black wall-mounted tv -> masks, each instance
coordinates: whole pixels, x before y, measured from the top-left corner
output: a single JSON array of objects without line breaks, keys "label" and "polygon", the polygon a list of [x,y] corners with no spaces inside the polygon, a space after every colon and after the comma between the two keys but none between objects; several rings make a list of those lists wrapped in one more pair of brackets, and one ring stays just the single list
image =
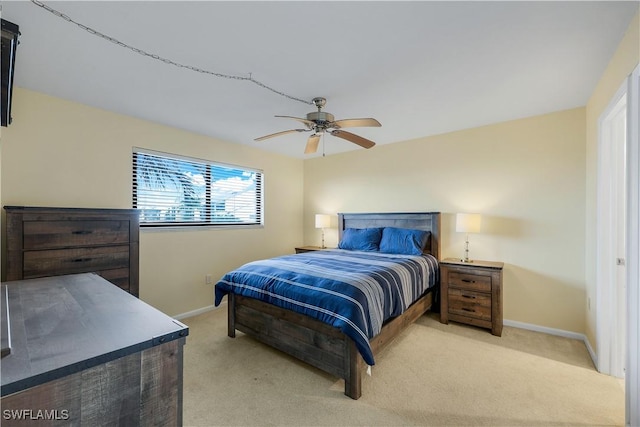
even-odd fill
[{"label": "black wall-mounted tv", "polygon": [[1,49],[0,53],[1,85],[0,113],[1,123],[2,126],[7,126],[12,122],[11,111],[11,106],[15,63],[16,51],[18,43],[18,38],[20,34],[18,25],[5,20],[1,18]]}]

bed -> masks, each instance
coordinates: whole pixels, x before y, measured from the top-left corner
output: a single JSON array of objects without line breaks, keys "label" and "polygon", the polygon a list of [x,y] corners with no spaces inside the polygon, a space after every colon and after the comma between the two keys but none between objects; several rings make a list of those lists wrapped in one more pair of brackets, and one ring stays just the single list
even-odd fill
[{"label": "bed", "polygon": [[[355,213],[338,215],[338,236],[342,243],[356,231],[366,230],[395,231],[420,230],[422,250],[409,256],[375,252],[338,249],[291,255],[249,263],[226,274],[216,285],[216,306],[226,294],[228,301],[228,337],[235,337],[236,329],[345,381],[345,395],[357,400],[361,395],[361,376],[367,365],[373,365],[376,354],[397,335],[431,308],[438,285],[438,271],[440,228],[440,212],[423,213]],[[350,293],[335,298],[348,301],[348,314],[342,312],[334,305],[334,279],[341,282],[341,292],[348,288]],[[398,289],[400,294],[393,296],[378,296],[378,289],[384,287]],[[309,292],[314,300],[302,300],[300,295],[293,293]],[[375,281],[374,285],[361,288],[360,284]],[[321,282],[316,285],[323,288],[320,293],[313,280]]]}]

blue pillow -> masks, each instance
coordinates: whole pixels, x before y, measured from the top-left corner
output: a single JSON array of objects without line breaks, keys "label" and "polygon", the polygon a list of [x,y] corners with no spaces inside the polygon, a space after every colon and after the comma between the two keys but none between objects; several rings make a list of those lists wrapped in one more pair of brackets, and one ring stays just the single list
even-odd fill
[{"label": "blue pillow", "polygon": [[382,235],[382,228],[367,228],[363,229],[347,228],[344,232],[338,246],[339,249],[363,251],[378,251],[380,242]]},{"label": "blue pillow", "polygon": [[382,234],[382,238],[379,247],[379,251],[392,254],[421,255],[430,235],[430,232],[421,230],[397,228],[391,227],[384,227]]}]

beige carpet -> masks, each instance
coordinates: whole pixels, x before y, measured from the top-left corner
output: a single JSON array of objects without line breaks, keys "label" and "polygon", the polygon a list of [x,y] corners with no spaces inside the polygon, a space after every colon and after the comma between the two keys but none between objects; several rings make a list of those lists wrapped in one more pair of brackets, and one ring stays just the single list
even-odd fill
[{"label": "beige carpet", "polygon": [[400,336],[378,356],[371,377],[364,375],[362,396],[357,402],[343,395],[344,382],[240,334],[234,340],[226,336],[226,305],[220,309],[182,321],[190,327],[184,358],[184,425],[189,426],[267,426],[280,425],[303,426],[475,426],[611,426],[624,425],[624,393],[620,380],[597,373],[582,342],[514,328],[505,327],[501,339],[484,330],[457,324],[441,325],[434,314],[425,315]]}]

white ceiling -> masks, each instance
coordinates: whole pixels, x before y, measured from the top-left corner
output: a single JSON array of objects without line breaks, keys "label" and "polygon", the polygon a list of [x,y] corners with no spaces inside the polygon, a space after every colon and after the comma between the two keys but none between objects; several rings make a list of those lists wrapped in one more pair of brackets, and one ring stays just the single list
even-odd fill
[{"label": "white ceiling", "polygon": [[[318,2],[126,1],[52,1],[44,3],[74,20],[132,46],[182,64],[229,75],[249,76],[292,97],[309,101],[318,95],[328,99],[324,110],[335,115],[336,119],[374,117],[382,123],[382,128],[349,128],[352,132],[384,144],[587,105],[586,103],[638,8],[639,1],[496,2],[346,1]],[[296,121],[273,115],[304,116],[316,108],[264,89],[248,81],[227,79],[183,69],[143,56],[95,36],[28,1],[2,1],[2,18],[20,25],[21,34],[16,63],[15,85],[39,92],[229,141],[301,158],[308,134],[292,134],[259,142],[252,140],[262,135],[300,127]],[[323,143],[326,155],[363,148],[329,135]]]}]

